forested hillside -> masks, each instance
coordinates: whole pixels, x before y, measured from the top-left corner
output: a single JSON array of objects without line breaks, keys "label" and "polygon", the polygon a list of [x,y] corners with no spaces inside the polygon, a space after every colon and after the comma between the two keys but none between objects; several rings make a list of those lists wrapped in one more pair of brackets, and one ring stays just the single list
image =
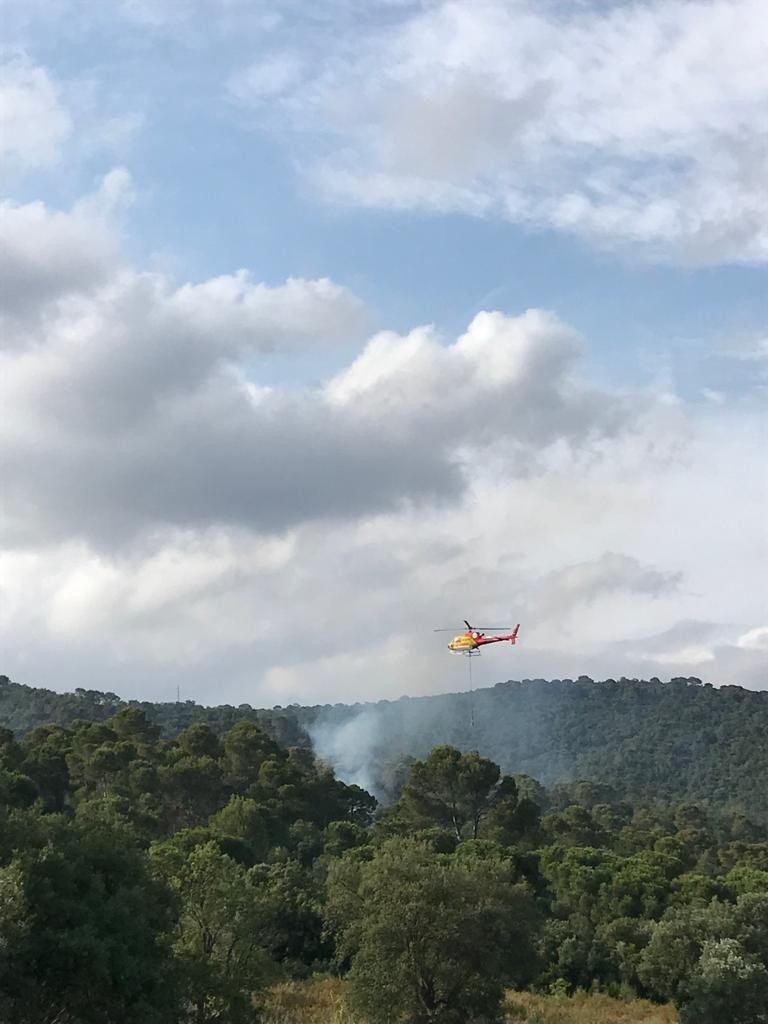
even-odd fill
[{"label": "forested hillside", "polygon": [[506,998],[510,1020],[540,1020],[538,999],[508,996],[509,991],[562,995],[580,990],[677,1004],[683,1024],[761,1024],[768,994],[768,832],[739,814],[713,816],[691,803],[669,804],[663,811],[633,806],[586,782],[548,792],[529,776],[505,776],[491,760],[444,745],[409,764],[397,802],[385,809],[359,787],[343,784],[305,748],[284,749],[253,723],[242,720],[219,737],[203,723],[187,727],[175,740],[163,740],[142,709],[128,706],[104,721],[38,727],[22,738],[0,730],[0,1019],[9,1024],[274,1024],[306,1018],[273,1015],[284,986],[324,973],[341,977],[348,1024],[440,1024],[501,1022]]},{"label": "forested hillside", "polygon": [[[768,824],[768,693],[733,686],[713,687],[697,679],[594,681],[583,676],[578,680],[505,682],[475,692],[409,699],[348,708],[340,706],[296,710],[297,721],[330,749],[352,777],[363,750],[363,777],[376,792],[386,794],[396,782],[391,770],[400,755],[422,755],[437,743],[449,742],[464,750],[475,749],[500,764],[505,771],[529,773],[547,785],[578,778],[610,785],[625,796],[647,802],[660,798],[686,798],[746,810],[754,817]],[[365,745],[357,741],[358,732],[366,738]]]},{"label": "forested hillside", "polygon": [[[574,779],[588,779],[612,787],[619,795],[648,804],[660,799],[690,799],[747,813],[751,819],[768,825],[768,693],[731,686],[713,687],[696,679],[595,681],[582,677],[577,680],[507,682],[469,694],[459,693],[369,704],[255,709],[248,705],[205,707],[191,702],[139,705],[168,738],[194,723],[204,723],[220,734],[242,719],[260,723],[274,739],[287,746],[309,746],[312,740],[320,754],[330,760],[342,777],[360,782],[386,802],[398,796],[403,758],[422,755],[438,743],[450,743],[464,750],[476,750],[498,763],[505,772],[530,774],[548,786]],[[19,685],[0,677],[0,723],[20,734],[46,722],[67,725],[77,718],[104,720],[124,705],[115,694],[81,690],[66,695]]]},{"label": "forested hillside", "polygon": [[286,746],[311,746],[310,740],[299,724],[298,706],[286,709],[257,709],[246,704],[207,707],[191,701],[162,703],[125,701],[114,693],[80,688],[69,694],[15,683],[5,676],[0,676],[0,725],[12,730],[16,735],[24,735],[40,725],[54,724],[69,727],[75,720],[104,721],[126,706],[140,707],[152,723],[158,726],[163,736],[173,738],[191,724],[206,724],[219,735],[238,722],[244,720],[262,724],[274,739]]}]

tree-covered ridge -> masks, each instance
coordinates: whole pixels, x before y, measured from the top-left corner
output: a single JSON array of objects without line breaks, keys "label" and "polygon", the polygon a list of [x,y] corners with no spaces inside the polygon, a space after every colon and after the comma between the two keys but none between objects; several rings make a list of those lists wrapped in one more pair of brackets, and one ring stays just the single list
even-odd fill
[{"label": "tree-covered ridge", "polygon": [[105,721],[121,709],[129,706],[142,708],[150,722],[157,725],[163,737],[174,738],[184,729],[195,724],[205,724],[220,735],[242,719],[262,725],[277,741],[286,746],[310,746],[309,738],[299,726],[295,709],[256,709],[247,704],[207,707],[190,700],[174,702],[125,701],[114,693],[80,688],[68,694],[16,683],[5,676],[0,676],[0,726],[10,729],[17,735],[25,735],[37,726],[54,724],[68,727],[76,720]]},{"label": "tree-covered ridge", "polygon": [[695,679],[594,681],[583,676],[577,680],[504,682],[475,692],[399,700],[349,709],[342,707],[302,709],[297,718],[303,727],[313,732],[318,723],[342,727],[361,712],[375,748],[370,757],[374,788],[383,794],[398,786],[391,767],[401,755],[421,756],[438,743],[450,743],[464,750],[476,749],[509,772],[527,773],[548,786],[578,778],[610,785],[624,796],[645,803],[660,799],[687,799],[739,809],[768,824],[768,693],[731,686],[715,687]]},{"label": "tree-covered ridge", "polygon": [[[402,758],[425,755],[434,745],[449,743],[463,750],[475,749],[510,773],[526,773],[550,786],[579,777],[606,784],[627,798],[647,804],[657,800],[686,799],[748,812],[752,819],[768,824],[768,693],[727,686],[717,688],[696,679],[594,681],[582,676],[577,680],[507,682],[469,694],[459,693],[365,704],[255,709],[249,705],[206,707],[187,701],[179,703],[132,702],[170,739],[194,723],[204,723],[220,735],[242,719],[258,723],[276,740],[286,746],[311,746],[310,736],[331,738],[331,746],[351,776],[363,768],[370,785],[384,800],[398,796]],[[114,694],[83,690],[66,695],[22,686],[0,676],[0,723],[22,735],[39,724],[56,723],[67,726],[77,717],[102,721],[127,704]],[[364,729],[364,751],[345,756],[344,743],[333,740],[346,729],[354,731]]]}]

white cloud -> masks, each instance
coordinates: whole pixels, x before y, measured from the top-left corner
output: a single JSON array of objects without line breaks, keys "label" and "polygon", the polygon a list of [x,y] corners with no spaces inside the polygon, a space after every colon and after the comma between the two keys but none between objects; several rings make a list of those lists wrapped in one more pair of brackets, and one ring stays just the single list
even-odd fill
[{"label": "white cloud", "polygon": [[768,650],[768,626],[759,626],[747,632],[738,638],[736,645],[741,648],[751,650]]},{"label": "white cloud", "polygon": [[230,80],[228,87],[231,96],[238,101],[248,103],[274,99],[296,85],[302,76],[303,64],[298,54],[290,52],[269,54],[234,75]]},{"label": "white cloud", "polygon": [[299,164],[331,198],[367,205],[463,212],[503,217],[522,224],[557,228],[604,245],[629,244],[650,256],[694,262],[765,261],[768,256],[768,150],[762,129],[768,96],[768,68],[763,51],[768,12],[762,0],[661,0],[629,5],[566,5],[490,0],[471,4],[447,0],[403,7],[401,13],[327,39],[327,57],[313,56],[314,74],[289,91],[273,123],[290,118],[292,128],[300,130]]},{"label": "white cloud", "polygon": [[0,349],[28,344],[38,339],[32,327],[54,311],[58,302],[68,295],[87,295],[105,284],[118,269],[120,241],[114,218],[133,197],[131,178],[126,170],[118,168],[106,175],[96,191],[82,199],[68,212],[53,211],[40,202],[21,204],[6,201],[0,203]]},{"label": "white cloud", "polygon": [[646,659],[662,666],[691,666],[695,667],[713,662],[715,658],[715,654],[711,648],[704,646],[691,646],[650,656]]},{"label": "white cloud", "polygon": [[580,340],[552,314],[533,310],[516,317],[495,313],[480,313],[458,340],[448,345],[429,328],[417,328],[405,337],[385,332],[374,337],[351,364],[326,383],[311,387],[263,387],[254,360],[275,348],[335,344],[360,337],[365,317],[360,301],[333,281],[291,279],[276,287],[253,281],[247,271],[180,285],[159,274],[125,267],[115,252],[112,215],[132,186],[123,172],[109,174],[99,191],[66,213],[54,213],[39,204],[8,208],[0,226],[0,249],[11,283],[2,312],[12,326],[0,364],[0,400],[6,413],[0,435],[5,471],[2,527],[6,541],[24,545],[31,538],[79,538],[101,547],[130,542],[157,529],[233,525],[272,532],[319,518],[347,520],[414,502],[451,500],[461,493],[474,458],[484,451],[513,474],[530,475],[554,446],[574,454],[619,431],[637,400],[589,388],[579,377]]},{"label": "white cloud", "polygon": [[15,164],[30,167],[39,167],[52,164],[59,158],[61,147],[71,132],[72,124],[70,116],[62,103],[55,85],[45,69],[34,65],[24,55],[3,60],[0,54],[0,165]]}]

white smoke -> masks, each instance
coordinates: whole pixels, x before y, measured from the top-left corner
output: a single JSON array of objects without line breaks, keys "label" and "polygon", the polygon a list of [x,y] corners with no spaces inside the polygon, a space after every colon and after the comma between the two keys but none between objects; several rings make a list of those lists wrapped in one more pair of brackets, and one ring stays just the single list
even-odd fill
[{"label": "white smoke", "polygon": [[380,733],[379,716],[374,707],[364,709],[346,721],[340,723],[328,720],[315,722],[308,730],[316,755],[332,766],[337,777],[348,784],[356,784],[376,796],[376,786],[373,769],[374,753]]}]

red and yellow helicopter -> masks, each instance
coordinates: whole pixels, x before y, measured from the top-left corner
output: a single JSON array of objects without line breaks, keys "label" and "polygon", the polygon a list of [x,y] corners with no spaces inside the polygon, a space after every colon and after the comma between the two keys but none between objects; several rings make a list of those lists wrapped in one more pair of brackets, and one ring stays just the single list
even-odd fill
[{"label": "red and yellow helicopter", "polygon": [[[510,632],[504,632],[505,627],[473,627],[467,620],[463,620],[467,628],[465,632],[456,635],[448,644],[448,649],[455,653],[459,653],[471,656],[480,654],[479,647],[504,641],[516,644],[520,623]],[[499,630],[500,635],[487,636],[486,632]],[[453,632],[449,629],[439,629],[434,632]]]}]

